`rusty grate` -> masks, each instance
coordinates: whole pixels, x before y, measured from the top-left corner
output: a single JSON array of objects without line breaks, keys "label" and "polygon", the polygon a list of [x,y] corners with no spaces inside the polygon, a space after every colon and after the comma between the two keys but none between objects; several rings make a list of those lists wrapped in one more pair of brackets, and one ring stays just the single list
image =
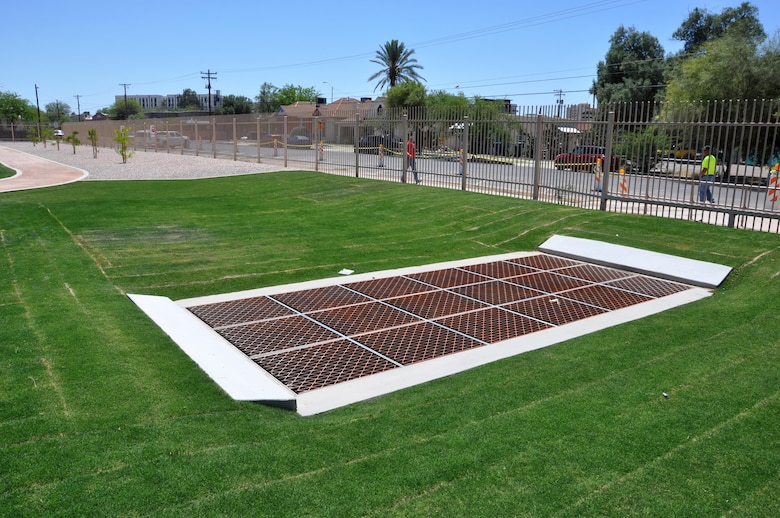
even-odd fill
[{"label": "rusty grate", "polygon": [[626,290],[656,298],[665,297],[691,288],[680,283],[642,276],[634,276],[606,283],[609,286],[614,286]]},{"label": "rusty grate", "polygon": [[287,349],[338,338],[339,335],[302,316],[293,316],[261,322],[219,329],[215,330],[222,336],[245,354],[249,356]]},{"label": "rusty grate", "polygon": [[470,349],[484,345],[483,343],[429,322],[424,322],[420,324],[385,330],[358,337],[360,342],[371,349],[403,365],[407,365]]},{"label": "rusty grate", "polygon": [[374,302],[310,313],[309,316],[326,326],[346,336],[352,335],[419,322],[418,318],[382,303]]},{"label": "rusty grate", "polygon": [[529,318],[525,316],[512,313],[499,308],[490,308],[485,310],[471,312],[442,319],[437,321],[440,324],[453,329],[487,343],[494,343],[535,332],[550,327],[550,325]]},{"label": "rusty grate", "polygon": [[614,310],[648,301],[653,298],[646,296],[630,292],[601,285],[593,285],[566,292],[562,296],[590,304],[609,310]]},{"label": "rusty grate", "polygon": [[543,296],[535,298],[521,301],[504,306],[505,308],[551,324],[557,326],[570,323],[606,312],[608,310],[598,307],[578,302],[561,297],[551,296]]},{"label": "rusty grate", "polygon": [[195,306],[188,309],[296,394],[391,369],[503,341],[687,290],[690,286],[609,268],[541,254],[502,261],[494,261],[457,268],[446,268],[412,274]]},{"label": "rusty grate", "polygon": [[295,313],[265,297],[255,297],[257,298],[241,299],[192,307],[188,309],[211,327],[219,327],[241,323],[264,320],[293,314]]},{"label": "rusty grate", "polygon": [[452,268],[414,274],[408,277],[440,288],[450,288],[489,280],[484,276],[467,270],[456,268]]},{"label": "rusty grate", "polygon": [[413,295],[389,300],[388,303],[399,308],[426,319],[432,319],[461,312],[472,311],[484,306],[484,304],[474,300],[463,297],[451,292],[445,291],[437,291],[418,295]]},{"label": "rusty grate", "polygon": [[345,287],[352,289],[373,298],[380,300],[395,297],[408,295],[430,291],[435,288],[409,278],[402,276],[388,278],[376,279],[354,283],[346,284]]},{"label": "rusty grate", "polygon": [[285,293],[273,296],[274,299],[301,312],[306,312],[323,309],[339,307],[351,304],[369,301],[370,299],[360,294],[337,285],[325,287]]},{"label": "rusty grate", "polygon": [[580,265],[564,268],[556,271],[556,273],[562,274],[594,282],[602,282],[624,278],[633,274],[610,268],[587,264]]},{"label": "rusty grate", "polygon": [[532,297],[538,296],[540,292],[530,288],[507,282],[497,281],[491,281],[482,283],[455,288],[452,291],[467,297],[473,298],[492,305],[499,305]]},{"label": "rusty grate", "polygon": [[589,285],[591,283],[585,280],[566,276],[550,272],[541,272],[512,278],[512,282],[543,292],[553,294]]},{"label": "rusty grate", "polygon": [[545,254],[540,254],[510,260],[510,262],[531,267],[541,270],[550,270],[583,264],[584,263]]},{"label": "rusty grate", "polygon": [[463,269],[495,279],[504,279],[538,271],[536,269],[507,261],[496,261],[482,264],[467,266]]},{"label": "rusty grate", "polygon": [[287,351],[277,354],[254,358],[255,362],[295,393],[300,393],[396,368],[395,364],[347,340],[338,340],[333,342]]}]

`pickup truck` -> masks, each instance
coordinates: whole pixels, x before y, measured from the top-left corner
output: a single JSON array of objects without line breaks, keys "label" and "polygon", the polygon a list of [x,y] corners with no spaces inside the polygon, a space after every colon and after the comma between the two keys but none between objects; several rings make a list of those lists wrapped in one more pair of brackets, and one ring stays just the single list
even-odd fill
[{"label": "pickup truck", "polygon": [[181,135],[178,131],[156,131],[155,136],[158,147],[168,147],[172,148],[179,147],[190,148],[190,139],[186,136]]}]

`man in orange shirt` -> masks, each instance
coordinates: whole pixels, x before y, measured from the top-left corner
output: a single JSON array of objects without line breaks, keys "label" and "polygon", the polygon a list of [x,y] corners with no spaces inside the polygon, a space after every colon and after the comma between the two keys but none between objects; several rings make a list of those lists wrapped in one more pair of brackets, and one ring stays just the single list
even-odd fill
[{"label": "man in orange shirt", "polygon": [[412,135],[407,142],[406,147],[407,156],[408,162],[408,167],[410,167],[412,171],[416,184],[419,184],[419,179],[417,174],[415,161],[416,155],[416,146]]}]

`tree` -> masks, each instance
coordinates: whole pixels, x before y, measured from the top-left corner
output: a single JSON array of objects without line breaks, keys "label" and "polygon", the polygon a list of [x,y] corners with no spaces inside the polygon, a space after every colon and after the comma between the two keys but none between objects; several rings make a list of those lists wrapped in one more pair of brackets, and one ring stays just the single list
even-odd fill
[{"label": "tree", "polygon": [[98,137],[97,130],[93,128],[88,130],[88,137],[92,146],[93,154],[93,158],[97,158],[98,154]]},{"label": "tree", "polygon": [[750,36],[743,37],[743,34],[735,31],[704,44],[701,53],[694,57],[683,61],[675,77],[670,80],[666,97],[671,101],[682,101],[756,99],[778,98],[780,94],[780,85],[776,82],[780,69],[780,38],[776,37],[760,47],[753,46]]},{"label": "tree", "polygon": [[299,101],[310,102],[316,102],[319,95],[317,90],[313,87],[306,88],[289,84],[287,84],[276,91],[276,99],[280,106],[289,105]]},{"label": "tree", "polygon": [[194,90],[188,88],[183,90],[182,94],[178,96],[178,100],[177,104],[179,109],[184,111],[191,110],[199,110],[203,108],[197,94]]},{"label": "tree", "polygon": [[259,94],[255,97],[257,113],[274,113],[282,105],[278,103],[278,98],[277,94],[278,90],[272,83],[265,82],[261,85]]},{"label": "tree", "polygon": [[388,107],[393,108],[404,108],[425,106],[426,102],[426,91],[425,86],[418,82],[407,81],[390,88],[387,92],[386,96]]},{"label": "tree", "polygon": [[380,80],[375,87],[374,92],[378,88],[393,87],[402,82],[409,81],[426,81],[418,73],[423,67],[418,64],[416,58],[412,57],[415,52],[413,49],[407,49],[403,43],[399,43],[398,40],[392,40],[387,42],[377,50],[375,59],[369,60],[373,63],[380,65],[383,68],[368,78],[368,82],[379,78]]},{"label": "tree", "polygon": [[639,32],[633,27],[627,28],[620,26],[609,40],[611,44],[604,61],[600,61],[597,66],[597,77],[589,91],[596,96],[600,104],[615,102],[644,101],[658,100],[663,94],[665,64],[664,59],[664,50],[656,38],[646,32]]},{"label": "tree", "polygon": [[68,104],[58,100],[54,101],[45,105],[46,116],[49,121],[59,123],[65,122],[70,120],[70,115],[71,109]]},{"label": "tree", "polygon": [[113,105],[103,110],[112,120],[122,120],[138,118],[142,118],[144,114],[142,107],[135,99],[117,99]]},{"label": "tree", "polygon": [[81,143],[77,136],[79,132],[80,131],[74,130],[71,135],[68,136],[64,139],[71,144],[73,148],[73,153],[75,156],[76,152],[76,146],[80,145]]},{"label": "tree", "polygon": [[127,160],[133,156],[133,152],[129,149],[130,139],[129,133],[130,129],[125,126],[123,126],[114,130],[115,136],[112,140],[118,143],[117,151],[122,158],[123,164],[127,163]]},{"label": "tree", "polygon": [[215,115],[236,114],[245,114],[252,113],[253,105],[252,100],[245,96],[227,95],[222,98],[222,105],[214,110]]},{"label": "tree", "polygon": [[20,116],[24,119],[27,112],[34,108],[29,102],[18,96],[18,94],[11,92],[0,92],[0,119],[5,122],[9,122],[18,120]]},{"label": "tree", "polygon": [[685,43],[682,51],[686,56],[699,52],[705,43],[712,41],[721,37],[731,30],[738,32],[755,46],[759,44],[765,39],[766,35],[758,17],[758,8],[747,2],[743,2],[738,8],[726,8],[718,15],[709,12],[705,9],[695,8],[677,30],[673,33],[672,37]]}]

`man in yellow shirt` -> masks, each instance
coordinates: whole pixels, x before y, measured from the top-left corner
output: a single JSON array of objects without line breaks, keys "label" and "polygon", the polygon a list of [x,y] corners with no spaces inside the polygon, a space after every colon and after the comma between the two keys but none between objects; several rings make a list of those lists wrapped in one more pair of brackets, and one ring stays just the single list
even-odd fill
[{"label": "man in yellow shirt", "polygon": [[703,157],[701,167],[701,171],[699,193],[699,201],[703,203],[707,201],[714,204],[715,202],[710,186],[714,181],[716,166],[716,158],[712,155],[710,146],[705,146],[703,150]]}]

